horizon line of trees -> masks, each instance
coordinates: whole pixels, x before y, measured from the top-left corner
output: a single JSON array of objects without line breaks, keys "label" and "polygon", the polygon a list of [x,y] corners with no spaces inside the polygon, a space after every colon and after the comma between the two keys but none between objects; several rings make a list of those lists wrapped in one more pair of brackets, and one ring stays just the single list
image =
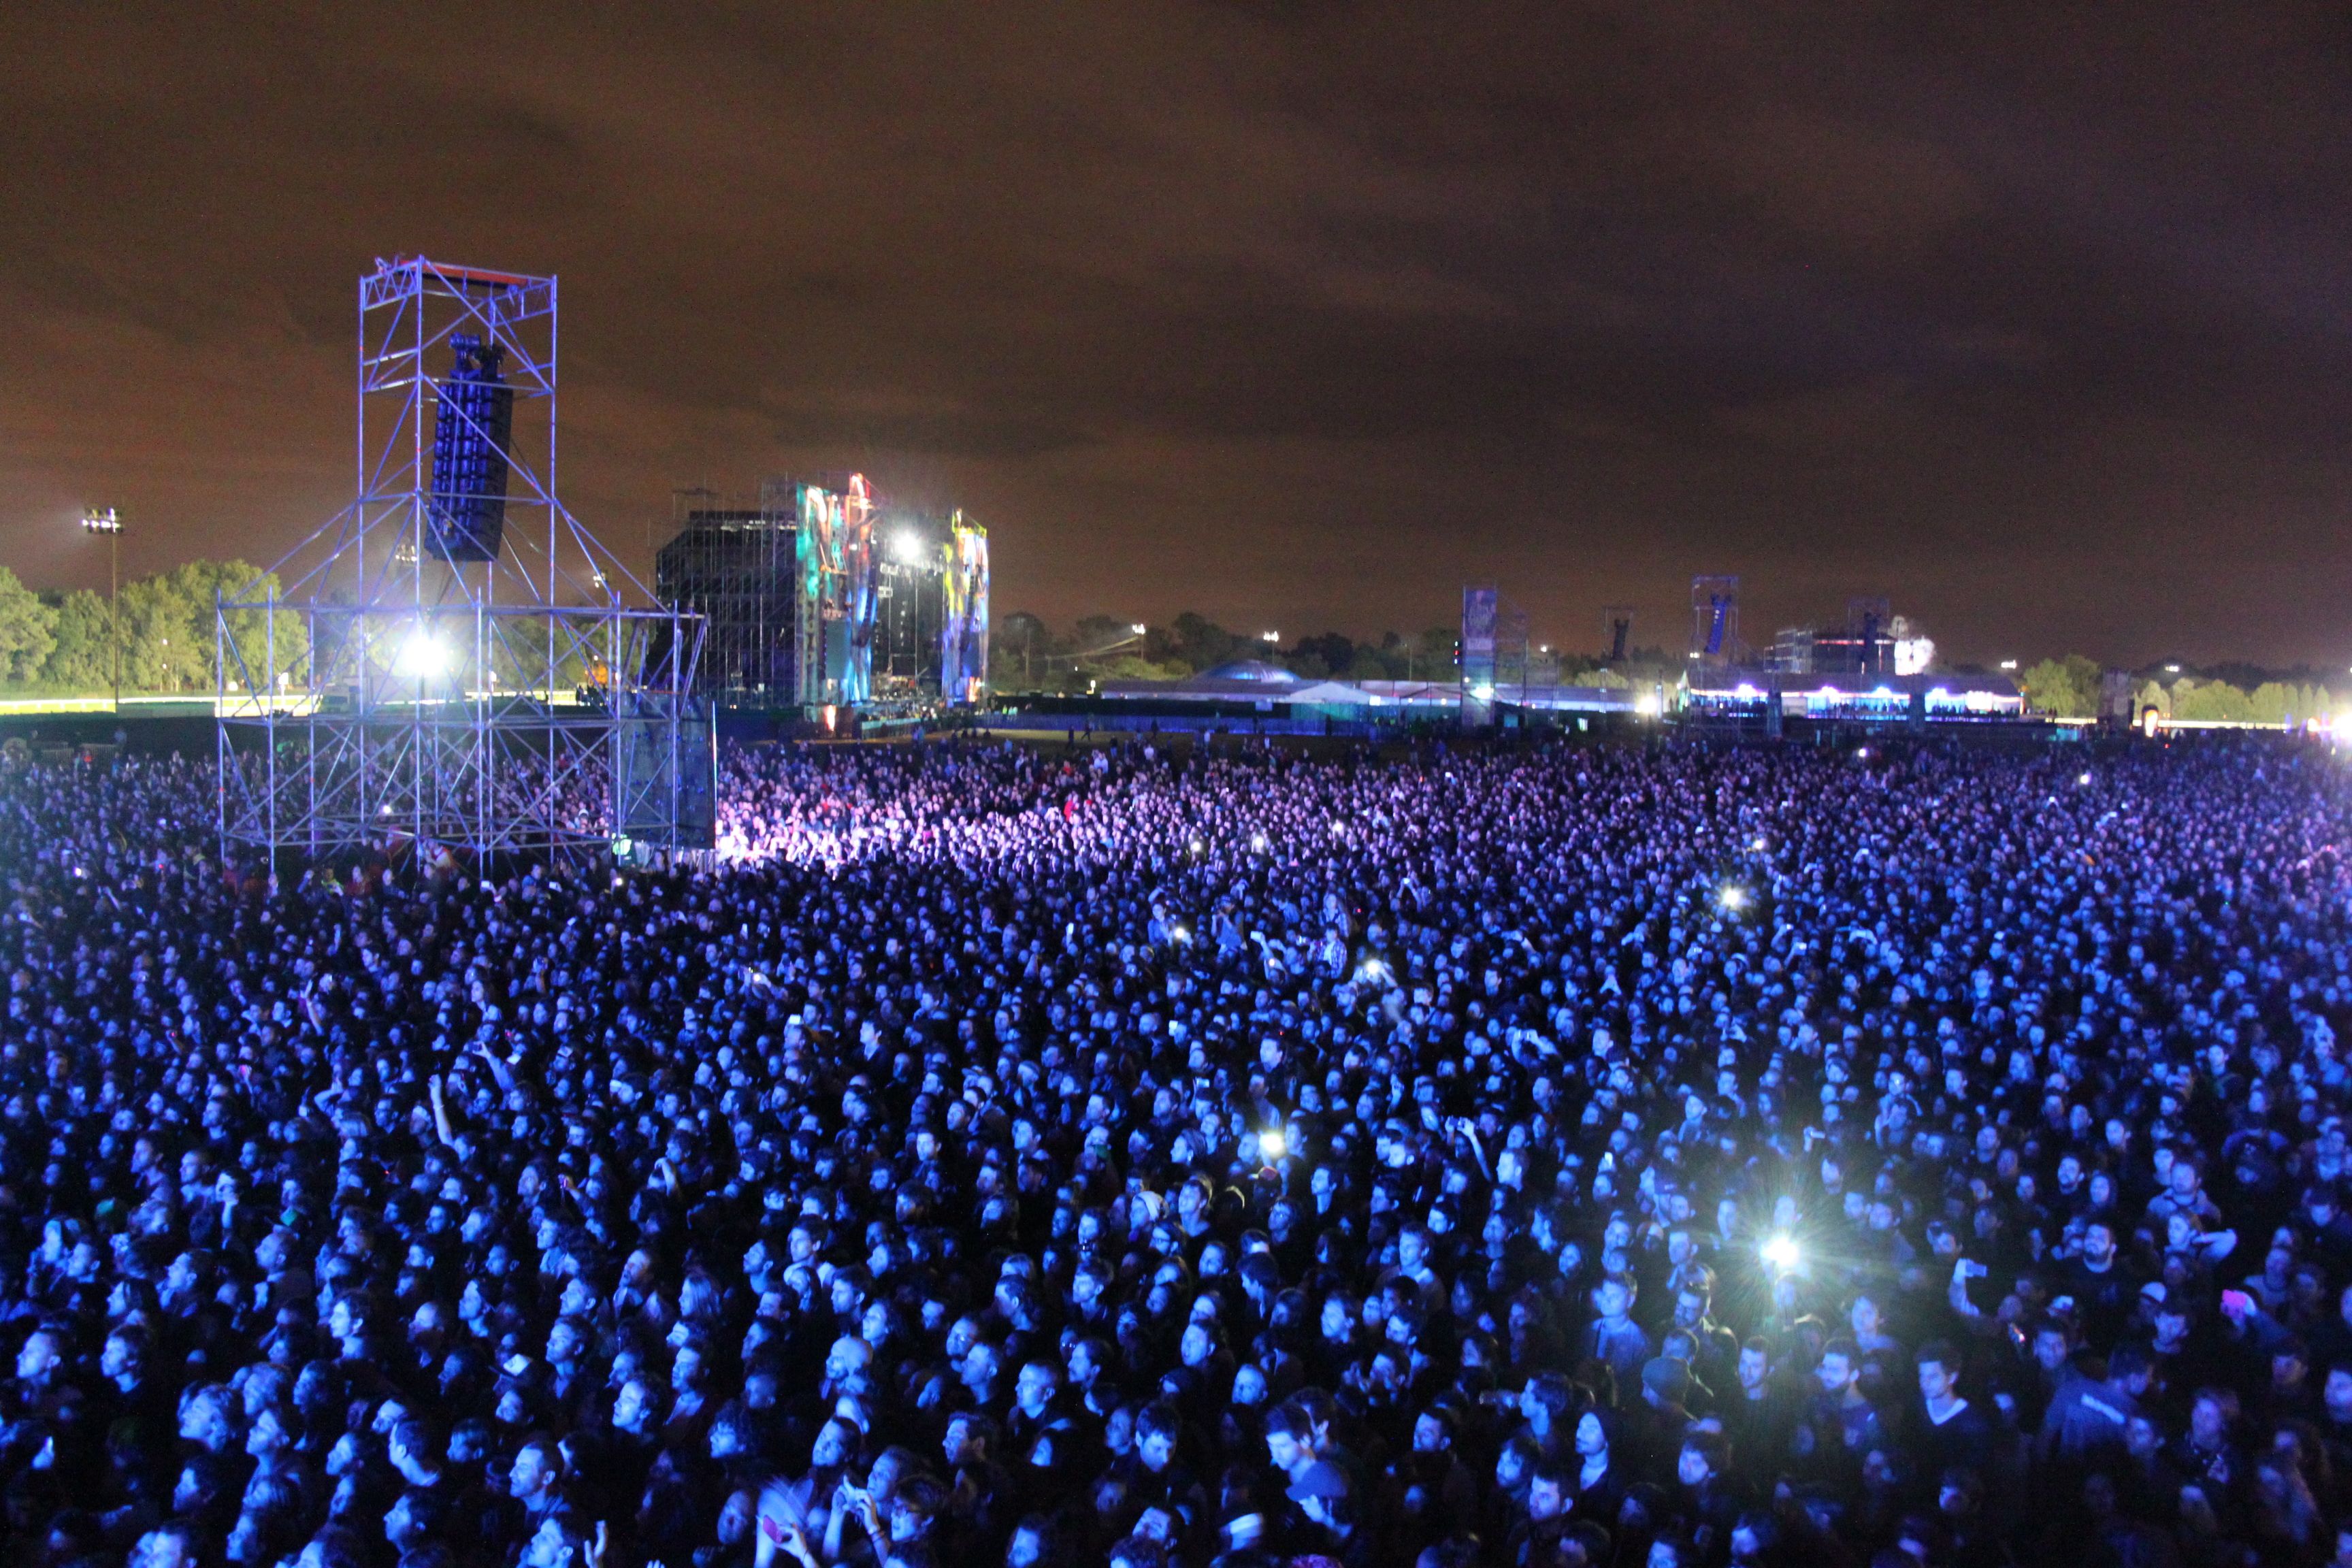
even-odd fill
[{"label": "horizon line of trees", "polygon": [[[1184,612],[1164,625],[1144,625],[1105,614],[1082,616],[1060,633],[1033,612],[1014,611],[997,619],[992,630],[992,684],[999,690],[1082,690],[1100,679],[1181,679],[1240,659],[1260,659],[1307,679],[1457,680],[1460,677],[1458,629],[1441,626],[1411,636],[1390,631],[1376,641],[1359,641],[1337,631],[1299,637],[1285,645],[1231,631],[1196,612]],[[2192,671],[2167,666],[2161,679],[2135,671],[2134,711],[2154,705],[2168,718],[2202,721],[2277,723],[2334,714],[2346,700],[2308,668],[2275,673],[2248,664],[2226,664]],[[1595,655],[1529,649],[1527,683],[1616,686],[1654,679],[1678,680],[1686,666],[1655,647],[1643,647],[1615,666]],[[2105,668],[2084,655],[2069,654],[2031,665],[2016,676],[2029,705],[2063,717],[2094,718],[2098,712]],[[1502,679],[1518,679],[1514,658]]]},{"label": "horizon line of trees", "polygon": [[[2275,679],[2254,666],[2223,666],[2217,674],[2180,673],[2134,679],[2134,714],[2153,707],[2170,721],[2278,724],[2332,715],[2343,700],[2332,688],[2315,679]],[[2019,684],[2030,706],[2063,717],[2088,718],[2098,714],[2105,670],[2099,663],[2077,653],[2039,662],[2020,673]]]},{"label": "horizon line of trees", "polygon": [[[164,694],[216,690],[219,679],[214,605],[218,596],[276,594],[278,581],[246,562],[197,560],[121,584],[111,612],[106,596],[89,589],[37,592],[26,587],[12,570],[0,565],[0,690],[23,694],[95,695],[113,689],[115,616],[120,616],[121,688],[125,693]],[[232,611],[227,629],[247,668],[257,669],[266,660],[267,630],[262,611]],[[298,616],[279,615],[277,654],[279,668],[299,662],[305,626]]]},{"label": "horizon line of trees", "polygon": [[[1286,644],[1229,630],[1199,613],[1186,611],[1167,623],[1135,631],[1138,623],[1102,614],[1081,617],[1061,633],[1034,613],[1016,610],[996,619],[991,632],[991,684],[997,689],[1081,690],[1098,679],[1183,679],[1238,660],[1262,660],[1309,679],[1455,681],[1460,672],[1458,626],[1437,626],[1409,635],[1389,630],[1375,641],[1360,641],[1336,630],[1297,637]],[[1681,668],[1655,648],[1639,648],[1616,668],[1596,656],[1528,649],[1526,684],[1622,685],[1635,673],[1675,677]],[[1505,680],[1519,680],[1517,656],[1507,653]]]},{"label": "horizon line of trees", "polygon": [[[1035,613],[1015,610],[996,620],[992,631],[992,683],[999,689],[1083,690],[1097,679],[1182,679],[1243,658],[1274,664],[1305,679],[1454,681],[1460,678],[1458,627],[1446,626],[1362,642],[1333,630],[1279,643],[1231,630],[1192,610],[1137,634],[1134,623],[1107,615],[1084,616],[1059,633]],[[241,560],[197,560],[121,584],[121,688],[127,693],[168,694],[215,690],[219,683],[213,610],[216,596],[275,594],[278,579]],[[91,696],[112,689],[112,623],[106,596],[89,589],[33,591],[0,564],[0,692]],[[2136,679],[2133,704],[2180,721],[2273,723],[2332,715],[2345,699],[2306,668],[2275,674],[2252,665],[2224,665]],[[1596,655],[1528,649],[1527,684],[1624,685],[1634,679],[1677,679],[1684,666],[1646,646],[1615,667]],[[2104,668],[2084,655],[2070,654],[2036,662],[2016,678],[2032,707],[2064,717],[2094,717],[2099,710]],[[262,612],[231,612],[229,632],[249,669],[265,663]],[[278,668],[299,665],[306,628],[299,616],[279,616]],[[1507,656],[1504,680],[1519,679],[1517,658]]]}]

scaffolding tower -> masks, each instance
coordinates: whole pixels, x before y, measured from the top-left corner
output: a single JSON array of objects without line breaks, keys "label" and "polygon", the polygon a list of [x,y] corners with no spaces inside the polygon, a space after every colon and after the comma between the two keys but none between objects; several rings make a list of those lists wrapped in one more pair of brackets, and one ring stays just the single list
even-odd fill
[{"label": "scaffolding tower", "polygon": [[1703,575],[1693,578],[1692,605],[1694,617],[1691,658],[1711,668],[1738,663],[1742,651],[1738,627],[1739,580],[1736,575]]},{"label": "scaffolding tower", "polygon": [[[701,616],[706,629],[701,668],[704,687],[718,705],[731,708],[789,707],[798,702],[800,573],[796,506],[777,504],[775,486],[763,487],[761,504],[748,509],[706,504],[685,510],[672,536],[656,553],[656,591],[662,604]],[[718,499],[707,491],[697,496],[708,504]]]},{"label": "scaffolding tower", "polygon": [[1494,723],[1500,704],[1525,704],[1531,658],[1528,614],[1501,595],[1494,584],[1471,584],[1464,588],[1460,671],[1462,723],[1475,729]]},{"label": "scaffolding tower", "polygon": [[272,567],[274,575],[217,604],[219,824],[224,856],[323,858],[353,849],[469,857],[619,855],[635,860],[711,847],[715,826],[715,741],[708,704],[696,692],[703,621],[690,611],[661,606],[557,499],[557,279],[407,258],[379,262],[359,283],[356,472],[353,501]]},{"label": "scaffolding tower", "polygon": [[1609,605],[1601,610],[1601,657],[1605,665],[1613,668],[1623,663],[1631,654],[1630,641],[1634,624],[1633,607],[1623,605]]}]

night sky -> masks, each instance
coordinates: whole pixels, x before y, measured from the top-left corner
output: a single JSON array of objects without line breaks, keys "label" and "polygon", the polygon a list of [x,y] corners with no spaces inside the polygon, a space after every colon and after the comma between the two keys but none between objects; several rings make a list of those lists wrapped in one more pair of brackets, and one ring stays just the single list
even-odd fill
[{"label": "night sky", "polygon": [[104,584],[104,558],[73,527],[85,502],[123,509],[126,574],[205,552],[272,557],[339,506],[350,485],[354,280],[377,256],[409,252],[562,277],[566,499],[626,557],[640,560],[678,484],[749,491],[762,473],[861,467],[901,500],[967,507],[993,531],[997,609],[1161,618],[1194,607],[1241,631],[1412,630],[1453,618],[1465,578],[1497,580],[1546,638],[1593,647],[1604,603],[1638,605],[1637,642],[1685,647],[1693,573],[1742,574],[1749,640],[1875,593],[1925,621],[1950,656],[2352,661],[2352,11],[2339,4],[1724,5],[76,5],[12,2],[0,24],[0,559],[37,587]]}]

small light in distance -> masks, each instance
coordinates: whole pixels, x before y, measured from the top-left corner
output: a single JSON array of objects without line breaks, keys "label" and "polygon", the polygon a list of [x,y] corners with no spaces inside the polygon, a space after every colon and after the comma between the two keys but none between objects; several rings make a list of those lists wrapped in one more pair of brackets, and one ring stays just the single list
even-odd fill
[{"label": "small light in distance", "polygon": [[1858,760],[1867,760],[1870,754],[1869,748],[1865,746],[1856,748],[1855,755]]},{"label": "small light in distance", "polygon": [[1269,1164],[1279,1163],[1287,1154],[1287,1138],[1280,1128],[1271,1128],[1259,1132],[1257,1140],[1259,1152],[1264,1162]]},{"label": "small light in distance", "polygon": [[1148,625],[1140,623],[1132,623],[1129,628],[1132,634],[1140,637],[1148,634]]},{"label": "small light in distance", "polygon": [[2077,784],[2085,787],[2093,783],[2093,776],[2090,772],[2086,771],[2078,775]]},{"label": "small light in distance", "polygon": [[1205,853],[1205,845],[1202,839],[1196,837],[1189,841],[1188,849],[1191,854],[1197,858]]},{"label": "small light in distance", "polygon": [[1269,847],[1269,841],[1264,833],[1254,834],[1251,842],[1251,847],[1254,852],[1263,853]]},{"label": "small light in distance", "polygon": [[1801,1251],[1794,1238],[1785,1234],[1776,1234],[1765,1241],[1760,1250],[1762,1259],[1768,1267],[1783,1273],[1794,1271],[1801,1261]]},{"label": "small light in distance", "polygon": [[1746,907],[1748,900],[1746,889],[1738,886],[1727,886],[1718,891],[1718,904],[1727,910],[1736,912]]},{"label": "small light in distance", "polygon": [[1276,631],[1268,630],[1260,633],[1260,640],[1269,644],[1275,644],[1280,642],[1280,634]]},{"label": "small light in distance", "polygon": [[2017,669],[2019,661],[2014,658],[2000,660],[1998,668],[2003,671],[2012,671]]},{"label": "small light in distance", "polygon": [[1759,836],[1752,841],[1751,849],[1756,852],[1764,852],[1769,847],[1766,838]]}]

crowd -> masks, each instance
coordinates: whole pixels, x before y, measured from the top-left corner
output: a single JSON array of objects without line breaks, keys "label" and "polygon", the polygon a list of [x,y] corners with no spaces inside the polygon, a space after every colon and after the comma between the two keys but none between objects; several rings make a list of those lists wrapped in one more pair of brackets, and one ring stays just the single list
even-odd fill
[{"label": "crowd", "polygon": [[0,770],[0,1245],[2,1568],[1470,1568],[2352,1563],[2352,1185],[2338,1027],[2352,1004],[2345,774],[2326,752],[2281,740],[2090,752],[1591,747],[1348,759],[968,745],[736,752],[723,759],[721,855],[693,872],[324,866],[270,883],[218,860],[205,768],[153,761]]}]

